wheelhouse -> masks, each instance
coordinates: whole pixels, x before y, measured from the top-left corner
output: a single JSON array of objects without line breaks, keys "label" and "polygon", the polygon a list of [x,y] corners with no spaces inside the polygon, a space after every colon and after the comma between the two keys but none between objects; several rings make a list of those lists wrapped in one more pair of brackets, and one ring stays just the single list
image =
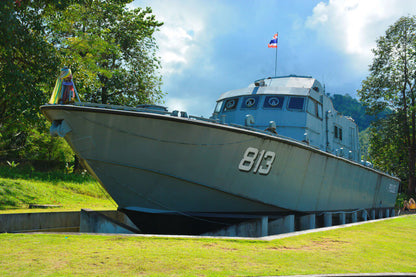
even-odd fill
[{"label": "wheelhouse", "polygon": [[263,130],[300,141],[325,151],[354,160],[359,161],[360,157],[358,143],[358,128],[351,118],[340,115],[334,108],[330,99],[325,93],[323,87],[320,82],[310,76],[301,76],[291,75],[289,76],[277,77],[257,80],[246,88],[228,91],[221,95],[217,101],[212,118],[224,123],[242,125],[251,128]]}]

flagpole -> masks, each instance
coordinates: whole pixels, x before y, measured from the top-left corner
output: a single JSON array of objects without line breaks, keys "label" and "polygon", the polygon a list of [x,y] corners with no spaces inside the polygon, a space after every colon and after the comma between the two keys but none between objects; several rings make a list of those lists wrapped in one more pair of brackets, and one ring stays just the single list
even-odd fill
[{"label": "flagpole", "polygon": [[[275,61],[275,77],[277,77],[277,49],[278,47],[276,43]],[[278,37],[278,32],[276,32],[276,33]]]}]

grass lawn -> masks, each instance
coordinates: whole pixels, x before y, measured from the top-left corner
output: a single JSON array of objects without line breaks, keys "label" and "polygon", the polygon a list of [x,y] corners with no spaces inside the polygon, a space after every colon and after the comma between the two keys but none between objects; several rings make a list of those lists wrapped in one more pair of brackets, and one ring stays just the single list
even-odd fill
[{"label": "grass lawn", "polygon": [[[104,190],[97,181],[87,175],[75,174],[66,174],[62,172],[29,172],[18,168],[0,167],[0,213],[38,212],[41,211],[66,211],[79,210],[82,208],[88,208],[98,210],[116,209],[117,206],[108,194]],[[61,207],[50,209],[28,209],[29,204],[37,204],[56,205]]]},{"label": "grass lawn", "polygon": [[149,276],[240,276],[351,273],[401,272],[416,272],[416,215],[396,217],[392,219],[345,228],[308,234],[271,241],[194,238],[172,238],[150,237],[51,234],[0,234],[0,276],[130,276],[144,275]]},{"label": "grass lawn", "polygon": [[[235,276],[354,273],[397,272],[416,272],[416,215],[412,215],[340,229],[308,234],[271,241],[198,238],[176,238],[121,236],[102,236],[82,234],[0,234],[0,276],[135,276],[139,275],[154,276]],[[56,209],[48,209],[42,211],[78,210],[82,208],[103,209],[115,209],[116,205],[96,182],[89,176],[78,175],[55,172],[49,173],[29,172],[15,168],[0,167],[0,212],[17,212],[40,211],[27,209],[29,204],[44,204],[61,205]]]}]

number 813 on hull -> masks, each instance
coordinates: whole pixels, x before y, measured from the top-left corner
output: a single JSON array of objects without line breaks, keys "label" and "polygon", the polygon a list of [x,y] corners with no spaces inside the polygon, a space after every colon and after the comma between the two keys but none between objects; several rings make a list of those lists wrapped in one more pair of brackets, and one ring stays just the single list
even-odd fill
[{"label": "number 813 on hull", "polygon": [[275,152],[270,151],[262,150],[252,147],[248,147],[244,153],[243,157],[240,162],[238,168],[240,171],[258,173],[262,175],[267,175],[269,174],[276,156]]}]

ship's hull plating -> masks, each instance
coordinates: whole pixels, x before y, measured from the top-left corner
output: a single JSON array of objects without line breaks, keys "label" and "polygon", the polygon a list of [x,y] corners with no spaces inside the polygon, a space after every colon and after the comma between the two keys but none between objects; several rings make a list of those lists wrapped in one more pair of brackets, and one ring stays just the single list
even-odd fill
[{"label": "ship's hull plating", "polygon": [[[394,207],[398,186],[398,179],[339,157],[317,150],[306,145],[282,138],[224,125],[158,114],[63,105],[42,106],[42,112],[51,120],[63,120],[72,130],[65,135],[66,140],[80,157],[91,173],[95,175],[120,207],[127,210],[152,210],[175,211],[181,213],[249,213],[270,214],[290,211],[307,212],[347,210]],[[253,158],[255,150],[259,151],[257,160]]]}]

